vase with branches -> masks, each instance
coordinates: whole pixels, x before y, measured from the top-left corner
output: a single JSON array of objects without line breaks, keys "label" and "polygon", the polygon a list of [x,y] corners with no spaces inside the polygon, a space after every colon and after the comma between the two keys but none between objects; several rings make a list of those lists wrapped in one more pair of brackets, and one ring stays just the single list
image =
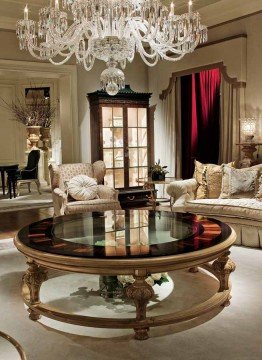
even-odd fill
[{"label": "vase with branches", "polygon": [[[31,91],[30,101],[26,101],[25,97],[23,93],[19,96],[16,96],[14,100],[9,103],[4,99],[0,97],[0,105],[6,109],[11,113],[14,120],[25,125],[27,127],[28,137],[32,147],[37,147],[41,135],[40,132],[41,128],[49,130],[43,130],[45,139],[50,138],[50,129],[52,122],[55,117],[56,113],[56,106],[51,103],[49,98],[47,99],[38,91]],[[31,90],[35,90],[38,88],[31,86]]]}]

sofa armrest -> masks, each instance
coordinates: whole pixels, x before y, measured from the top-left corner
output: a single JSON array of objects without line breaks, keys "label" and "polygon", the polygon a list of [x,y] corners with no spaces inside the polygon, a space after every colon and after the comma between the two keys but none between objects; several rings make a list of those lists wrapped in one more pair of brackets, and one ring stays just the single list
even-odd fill
[{"label": "sofa armrest", "polygon": [[167,192],[170,196],[172,199],[174,210],[175,208],[178,212],[179,211],[183,210],[183,208],[187,201],[192,200],[195,198],[195,192],[197,188],[197,182],[194,178],[186,180],[181,180],[170,183],[167,187]]},{"label": "sofa armrest", "polygon": [[67,203],[67,195],[65,192],[58,188],[55,188],[52,192],[54,208],[54,215],[57,216],[64,215],[65,213],[65,207]]},{"label": "sofa armrest", "polygon": [[98,185],[98,194],[99,198],[104,199],[110,199],[118,201],[118,191],[113,188],[103,185]]}]

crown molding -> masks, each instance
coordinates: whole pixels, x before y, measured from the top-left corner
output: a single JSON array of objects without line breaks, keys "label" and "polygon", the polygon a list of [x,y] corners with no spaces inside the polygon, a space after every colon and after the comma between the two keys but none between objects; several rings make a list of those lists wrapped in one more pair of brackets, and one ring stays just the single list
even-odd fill
[{"label": "crown molding", "polygon": [[[262,0],[249,0],[244,2],[237,0],[221,0],[207,6],[203,7],[198,10],[201,16],[202,22],[210,28],[218,26],[225,23],[239,19],[244,18],[249,15],[254,15],[262,10]],[[0,30],[10,30],[15,31],[16,27],[16,23],[17,19],[12,17],[6,17],[2,15],[0,17]]]},{"label": "crown molding", "polygon": [[244,2],[237,0],[223,0],[199,9],[199,14],[200,12],[202,22],[209,27],[214,27],[220,25],[218,24],[229,22],[235,19],[240,19],[238,18],[246,17],[247,15],[256,13],[262,10],[262,0],[249,0]]}]

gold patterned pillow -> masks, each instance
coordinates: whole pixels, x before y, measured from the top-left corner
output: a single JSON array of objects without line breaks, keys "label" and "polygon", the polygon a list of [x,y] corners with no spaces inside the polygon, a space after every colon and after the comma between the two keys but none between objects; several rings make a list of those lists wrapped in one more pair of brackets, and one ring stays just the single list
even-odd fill
[{"label": "gold patterned pillow", "polygon": [[220,198],[254,198],[257,186],[257,183],[259,174],[259,170],[251,168],[237,169],[231,168],[226,165],[222,165],[222,171],[223,175],[222,180],[222,187],[221,191]]},{"label": "gold patterned pillow", "polygon": [[[219,198],[221,192],[222,180],[222,166],[214,164],[203,164],[200,162],[195,160],[195,170],[194,177],[198,184],[196,194],[196,199],[203,199],[207,198],[212,199]],[[226,164],[230,167],[234,167],[234,163],[233,162]]]},{"label": "gold patterned pillow", "polygon": [[207,167],[206,177],[207,189],[207,198],[212,199],[219,198],[221,192],[222,180],[222,168],[220,165],[208,164]]},{"label": "gold patterned pillow", "polygon": [[195,165],[194,178],[195,178],[197,182],[196,199],[203,199],[207,198],[207,190],[206,177],[207,165],[195,160]]}]

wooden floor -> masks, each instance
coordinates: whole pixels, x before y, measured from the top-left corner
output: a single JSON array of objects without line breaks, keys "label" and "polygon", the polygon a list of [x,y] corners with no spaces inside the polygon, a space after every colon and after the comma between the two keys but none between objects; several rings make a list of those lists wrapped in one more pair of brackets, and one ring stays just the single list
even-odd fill
[{"label": "wooden floor", "polygon": [[14,237],[14,236],[19,229],[33,222],[35,222],[45,218],[53,216],[53,207],[49,208],[39,209],[33,209],[17,211],[8,212],[0,213],[0,240]]}]

